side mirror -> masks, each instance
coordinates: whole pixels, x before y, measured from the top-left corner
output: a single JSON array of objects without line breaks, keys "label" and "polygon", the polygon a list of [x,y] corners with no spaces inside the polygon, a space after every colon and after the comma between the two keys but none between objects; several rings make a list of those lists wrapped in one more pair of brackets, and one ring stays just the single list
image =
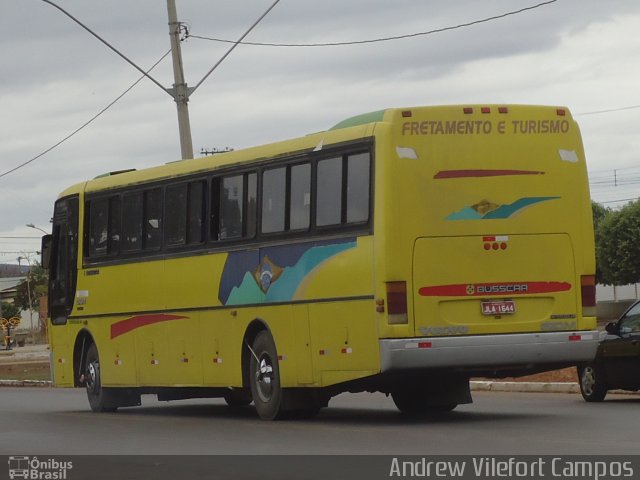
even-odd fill
[{"label": "side mirror", "polygon": [[609,322],[605,327],[606,332],[612,335],[619,335],[618,323],[614,322]]},{"label": "side mirror", "polygon": [[45,269],[49,269],[50,259],[51,254],[52,238],[53,238],[51,234],[47,234],[42,237],[41,248],[41,266]]}]

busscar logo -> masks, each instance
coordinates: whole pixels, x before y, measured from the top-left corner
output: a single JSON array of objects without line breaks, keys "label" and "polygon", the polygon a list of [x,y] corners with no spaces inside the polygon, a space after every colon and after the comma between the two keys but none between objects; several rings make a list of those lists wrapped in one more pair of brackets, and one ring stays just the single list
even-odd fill
[{"label": "busscar logo", "polygon": [[476,288],[478,294],[486,294],[509,293],[528,293],[528,284],[499,284],[497,285],[478,285]]},{"label": "busscar logo", "polygon": [[60,461],[55,459],[49,458],[42,460],[37,457],[19,456],[10,456],[8,460],[9,476],[10,480],[17,479],[46,480],[64,480],[68,479],[67,472],[73,468],[72,462],[68,461]]}]

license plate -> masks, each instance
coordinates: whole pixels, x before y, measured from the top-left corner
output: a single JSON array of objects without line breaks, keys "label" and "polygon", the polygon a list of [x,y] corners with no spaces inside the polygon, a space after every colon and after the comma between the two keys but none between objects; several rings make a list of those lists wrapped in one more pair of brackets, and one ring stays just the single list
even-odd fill
[{"label": "license plate", "polygon": [[515,314],[515,302],[512,300],[501,300],[499,301],[485,301],[481,302],[482,315],[496,315]]}]

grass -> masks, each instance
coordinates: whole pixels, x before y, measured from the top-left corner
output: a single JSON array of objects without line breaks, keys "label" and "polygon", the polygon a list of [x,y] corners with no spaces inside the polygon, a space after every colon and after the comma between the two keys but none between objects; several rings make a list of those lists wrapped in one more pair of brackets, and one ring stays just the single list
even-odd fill
[{"label": "grass", "polygon": [[14,363],[4,364],[0,363],[0,380],[51,380],[49,362],[31,362],[29,363]]}]

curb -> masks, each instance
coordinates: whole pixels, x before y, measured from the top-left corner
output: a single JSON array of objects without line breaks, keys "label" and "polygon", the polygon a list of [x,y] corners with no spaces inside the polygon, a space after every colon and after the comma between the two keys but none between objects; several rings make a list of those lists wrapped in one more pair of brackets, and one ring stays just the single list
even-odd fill
[{"label": "curb", "polygon": [[526,382],[482,381],[470,381],[471,390],[478,391],[512,392],[535,393],[580,393],[580,388],[577,383],[563,382]]},{"label": "curb", "polygon": [[52,387],[52,381],[44,380],[0,380],[0,387]]}]

